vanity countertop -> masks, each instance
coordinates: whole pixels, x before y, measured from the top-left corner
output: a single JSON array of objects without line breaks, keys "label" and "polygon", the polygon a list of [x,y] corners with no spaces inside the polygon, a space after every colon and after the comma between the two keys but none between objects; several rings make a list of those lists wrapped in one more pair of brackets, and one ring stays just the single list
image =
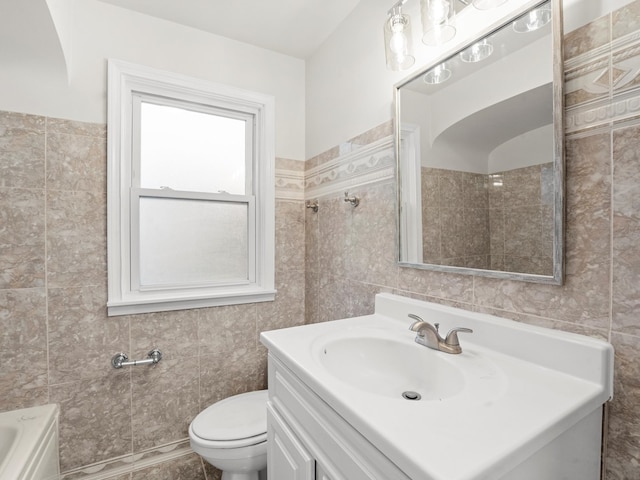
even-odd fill
[{"label": "vanity countertop", "polygon": [[[612,396],[613,350],[609,343],[593,338],[528,325],[492,316],[386,294],[376,296],[376,314],[261,333],[261,342],[335,411],[411,478],[430,480],[473,480],[496,478],[511,470],[552,440],[598,408]],[[407,313],[415,313],[431,323],[440,322],[442,331],[455,327],[474,328],[474,334],[459,335],[463,353],[456,355],[428,349],[430,354],[438,356],[464,375],[464,387],[441,397],[436,394],[418,401],[405,400],[401,397],[375,393],[339,378],[321,362],[332,341],[348,338],[357,339],[362,337],[406,344],[406,349],[427,349],[414,342],[415,334],[407,329],[411,321]],[[439,374],[425,367],[424,376]]]}]

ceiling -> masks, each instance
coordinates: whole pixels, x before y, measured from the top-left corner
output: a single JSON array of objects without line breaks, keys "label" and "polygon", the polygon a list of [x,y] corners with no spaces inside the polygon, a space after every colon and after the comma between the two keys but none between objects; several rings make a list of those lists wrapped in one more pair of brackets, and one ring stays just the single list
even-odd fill
[{"label": "ceiling", "polygon": [[307,58],[319,47],[356,6],[361,0],[181,0],[99,0],[103,2],[188,26],[299,58]]}]

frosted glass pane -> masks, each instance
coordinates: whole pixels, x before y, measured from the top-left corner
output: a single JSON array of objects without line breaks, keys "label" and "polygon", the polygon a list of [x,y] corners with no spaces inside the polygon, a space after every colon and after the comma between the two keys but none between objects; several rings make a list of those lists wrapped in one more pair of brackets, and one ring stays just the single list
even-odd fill
[{"label": "frosted glass pane", "polygon": [[140,286],[161,285],[192,285],[244,281],[248,280],[247,226],[248,206],[243,204],[205,200],[191,200],[141,197],[140,203]]},{"label": "frosted glass pane", "polygon": [[245,194],[246,176],[246,152],[245,121],[207,113],[201,113],[175,107],[141,102],[140,149],[140,187],[157,189],[167,187],[176,190],[218,193]]}]

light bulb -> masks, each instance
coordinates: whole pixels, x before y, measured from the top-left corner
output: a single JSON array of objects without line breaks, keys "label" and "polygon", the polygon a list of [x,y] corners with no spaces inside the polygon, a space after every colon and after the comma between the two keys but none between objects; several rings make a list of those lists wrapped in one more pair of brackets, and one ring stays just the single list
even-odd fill
[{"label": "light bulb", "polygon": [[447,69],[445,63],[443,63],[438,65],[431,70],[426,73],[423,79],[425,83],[434,85],[442,83],[448,80],[451,76],[451,70]]},{"label": "light bulb", "polygon": [[386,44],[385,51],[387,62],[387,67],[392,70],[404,70],[412,66],[415,62],[415,58],[410,54],[411,44],[411,36],[410,21],[408,17],[398,12],[389,15],[389,17],[385,23],[384,34]]},{"label": "light bulb", "polygon": [[435,0],[429,4],[428,10],[428,14],[429,21],[435,25],[437,25],[447,21],[449,14],[450,3],[445,0]]},{"label": "light bulb", "polygon": [[402,31],[396,32],[392,35],[389,43],[389,47],[391,51],[397,55],[402,54],[406,51],[407,45],[407,41],[406,37]]},{"label": "light bulb", "polygon": [[545,6],[532,10],[522,17],[513,22],[513,29],[519,33],[525,33],[534,31],[540,29],[550,22],[551,18],[551,11],[548,6]]}]

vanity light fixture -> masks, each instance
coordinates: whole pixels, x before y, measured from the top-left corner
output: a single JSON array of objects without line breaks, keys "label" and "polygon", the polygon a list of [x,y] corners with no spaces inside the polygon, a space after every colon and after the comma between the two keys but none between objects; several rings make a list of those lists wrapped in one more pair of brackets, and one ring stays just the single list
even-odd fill
[{"label": "vanity light fixture", "polygon": [[479,10],[488,10],[499,7],[504,4],[508,0],[473,0],[472,5]]},{"label": "vanity light fixture", "polygon": [[528,33],[539,29],[548,24],[551,20],[551,9],[549,5],[544,5],[529,12],[513,22],[513,28],[516,33]]},{"label": "vanity light fixture", "polygon": [[470,63],[475,63],[484,60],[490,56],[493,52],[493,46],[488,39],[483,39],[464,50],[459,54],[460,58],[463,62]]},{"label": "vanity light fixture", "polygon": [[443,83],[448,80],[451,76],[451,71],[447,68],[445,63],[441,63],[429,71],[424,75],[423,79],[425,83],[434,85]]},{"label": "vanity light fixture", "polygon": [[423,43],[430,46],[436,46],[444,44],[453,38],[456,34],[455,21],[455,9],[453,3],[454,0],[420,0],[421,8],[421,17],[424,34],[422,38]]},{"label": "vanity light fixture", "polygon": [[387,66],[390,70],[398,71],[410,68],[415,62],[415,58],[411,53],[411,47],[412,41],[410,16],[402,14],[401,7],[408,0],[401,0],[388,11],[388,16],[384,26],[384,31],[385,51]]},{"label": "vanity light fixture", "polygon": [[[507,2],[509,0],[420,0],[421,16],[423,31],[422,42],[429,46],[439,46],[449,41],[455,37],[456,33],[455,19],[458,1],[463,8],[471,5],[480,10],[486,10],[497,7]],[[385,54],[387,66],[390,70],[397,71],[405,70],[413,66],[415,62],[415,58],[412,52],[411,18],[402,12],[402,7],[409,0],[398,0],[388,11],[384,27]],[[484,58],[492,53],[492,45],[483,49],[491,48]]]}]

